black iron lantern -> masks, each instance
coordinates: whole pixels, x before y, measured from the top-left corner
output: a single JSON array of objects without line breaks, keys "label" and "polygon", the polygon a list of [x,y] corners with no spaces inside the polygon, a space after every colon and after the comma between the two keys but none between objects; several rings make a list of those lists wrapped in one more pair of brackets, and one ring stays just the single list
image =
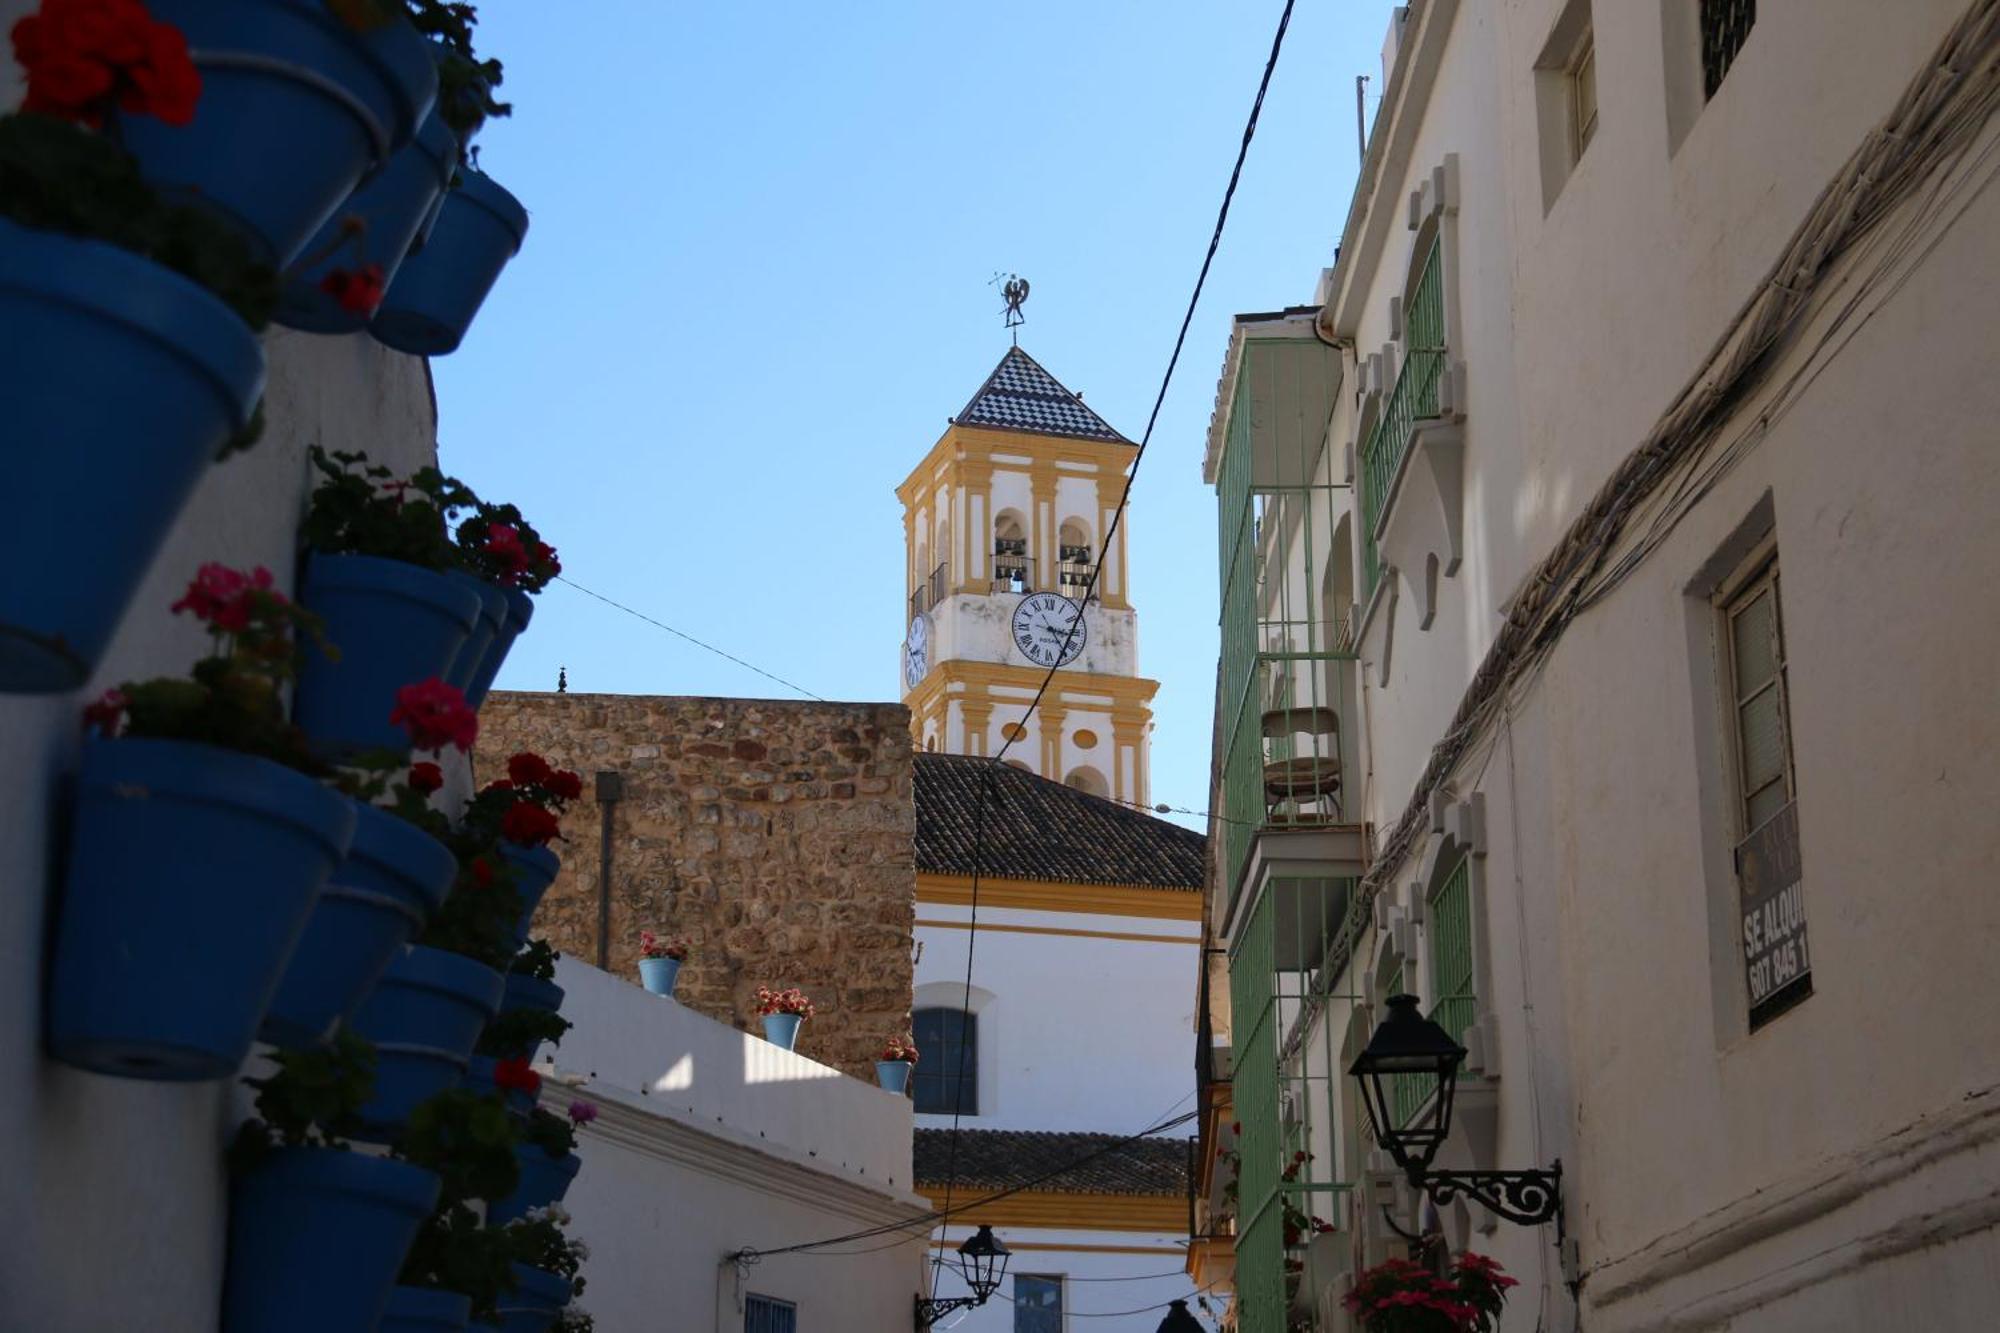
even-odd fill
[{"label": "black iron lantern", "polygon": [[1412,1184],[1441,1208],[1462,1196],[1472,1198],[1507,1220],[1527,1226],[1556,1221],[1558,1244],[1562,1239],[1561,1162],[1546,1170],[1508,1171],[1431,1170],[1431,1165],[1449,1134],[1459,1071],[1468,1052],[1437,1023],[1422,1016],[1415,996],[1400,994],[1387,999],[1389,1012],[1349,1070],[1359,1083],[1376,1142],[1385,1148]]},{"label": "black iron lantern", "polygon": [[1158,1327],[1157,1333],[1206,1333],[1199,1321],[1190,1313],[1186,1300],[1174,1300],[1170,1304],[1168,1313]]},{"label": "black iron lantern", "polygon": [[993,1233],[990,1226],[981,1225],[974,1234],[958,1247],[958,1259],[954,1266],[972,1292],[972,1296],[931,1299],[919,1295],[916,1299],[916,1327],[920,1330],[928,1328],[944,1316],[956,1310],[985,1304],[1003,1283],[1011,1251]]}]

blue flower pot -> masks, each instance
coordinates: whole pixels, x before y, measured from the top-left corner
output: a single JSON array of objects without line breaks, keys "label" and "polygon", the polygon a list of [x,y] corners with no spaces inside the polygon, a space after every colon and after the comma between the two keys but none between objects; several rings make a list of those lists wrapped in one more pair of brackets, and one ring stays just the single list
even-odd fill
[{"label": "blue flower pot", "polygon": [[356,270],[369,265],[380,266],[385,284],[392,279],[427,220],[431,219],[459,161],[459,141],[435,109],[423,122],[414,141],[393,156],[378,173],[363,181],[305,245],[301,261],[285,274],[276,320],[292,327],[318,333],[354,333],[366,328],[372,312],[355,312],[344,307],[320,285],[337,270]]},{"label": "blue flower pot", "polygon": [[506,624],[509,612],[508,591],[469,574],[455,571],[450,577],[480,598],[481,609],[474,629],[443,679],[467,694],[468,702],[477,707],[470,697],[470,686],[490,654],[493,645]]},{"label": "blue flower pot", "polygon": [[770,1014],[761,1016],[766,1040],[772,1044],[788,1051],[794,1050],[802,1019],[799,1014]]},{"label": "blue flower pot", "polygon": [[151,13],[183,30],[204,84],[193,121],[178,128],[146,114],[117,116],[116,134],[137,159],[144,176],[164,193],[210,209],[237,228],[269,261],[281,268],[290,263],[364,176],[410,141],[437,96],[437,72],[430,46],[408,22],[391,22],[364,34],[344,25],[325,4],[287,0],[150,0]]},{"label": "blue flower pot", "polygon": [[530,594],[517,589],[506,591],[508,615],[485,654],[466,692],[469,703],[476,709],[481,706],[516,639],[527,627],[533,615],[534,601]]},{"label": "blue flower pot", "polygon": [[669,998],[673,996],[678,973],[682,964],[682,960],[666,957],[640,958],[639,971],[643,987],[650,993]]},{"label": "blue flower pot", "polygon": [[573,1282],[558,1274],[515,1263],[512,1267],[517,1289],[510,1295],[503,1295],[497,1304],[498,1320],[474,1327],[494,1327],[505,1333],[545,1333],[573,1297]]},{"label": "blue flower pot", "polygon": [[77,689],[91,674],[159,547],[220,446],[248,421],[264,385],[265,361],[259,340],[228,305],[189,279],[126,250],[0,221],[0,325],[7,349],[0,359],[0,424],[6,440],[8,491],[15,498],[0,529],[0,621],[0,693],[56,693]]},{"label": "blue flower pot", "polygon": [[373,1328],[375,1333],[460,1333],[468,1324],[471,1306],[470,1298],[454,1292],[405,1286],[392,1287],[380,1320]]},{"label": "blue flower pot", "polygon": [[422,1222],[437,1201],[441,1182],[434,1173],[397,1160],[329,1149],[284,1148],[233,1184],[229,1216],[228,1255],[221,1324],[224,1333],[349,1333],[376,1328],[400,1268]]},{"label": "blue flower pot", "polygon": [[899,1096],[905,1092],[913,1068],[909,1061],[878,1061],[875,1065],[879,1085],[885,1090]]},{"label": "blue flower pot", "polygon": [[500,1088],[494,1077],[499,1061],[492,1057],[475,1055],[471,1058],[458,1085],[480,1096],[499,1096],[508,1111],[523,1118],[528,1117],[538,1104],[539,1094],[516,1088]]},{"label": "blue flower pot", "polygon": [[500,850],[514,872],[514,885],[522,901],[522,914],[516,927],[515,944],[517,949],[526,943],[536,908],[560,869],[560,857],[546,847],[527,848],[503,841]]},{"label": "blue flower pot", "polygon": [[562,1200],[579,1172],[583,1161],[576,1152],[554,1158],[534,1144],[524,1143],[515,1148],[520,1170],[519,1184],[513,1194],[490,1204],[486,1223],[491,1226],[503,1225],[521,1218],[531,1211]]},{"label": "blue flower pot", "polygon": [[446,575],[398,561],[365,556],[312,554],[307,559],[298,599],[325,620],[325,636],[340,654],[336,662],[309,644],[301,649],[301,667],[294,703],[294,718],[316,745],[327,753],[372,749],[411,750],[405,730],[389,721],[400,688],[444,675],[474,629],[482,606],[479,596]]},{"label": "blue flower pot", "polygon": [[394,814],[371,806],[357,805],[357,823],[347,858],[332,870],[259,1032],[263,1040],[282,1046],[310,1045],[326,1039],[338,1024],[349,1019],[412,934],[441,906],[458,869],[456,859],[443,844]]},{"label": "blue flower pot", "polygon": [[394,960],[354,1017],[351,1029],[377,1046],[376,1094],[360,1113],[371,1135],[391,1138],[419,1102],[458,1084],[478,1035],[497,1010],[505,982],[498,972],[461,955],[422,946],[410,946]]},{"label": "blue flower pot", "polygon": [[476,169],[461,168],[457,186],[448,192],[427,243],[405,261],[369,326],[376,340],[398,351],[427,356],[446,355],[457,348],[500,273],[517,252],[528,228],[528,213],[511,194]]},{"label": "blue flower pot", "polygon": [[273,762],[214,747],[152,738],[98,741],[84,747],[45,1009],[49,1052],[58,1060],[101,1073],[152,1080],[182,1081],[225,1078],[241,1065],[330,869],[344,855],[354,828],[355,808],[344,796]]},{"label": "blue flower pot", "polygon": [[[550,981],[544,981],[524,974],[509,973],[501,1006],[501,1013],[523,1010],[540,1010],[552,1013],[559,1013],[565,994],[563,988]],[[523,1049],[510,1054],[533,1061],[538,1055],[541,1043],[538,1039]]]}]

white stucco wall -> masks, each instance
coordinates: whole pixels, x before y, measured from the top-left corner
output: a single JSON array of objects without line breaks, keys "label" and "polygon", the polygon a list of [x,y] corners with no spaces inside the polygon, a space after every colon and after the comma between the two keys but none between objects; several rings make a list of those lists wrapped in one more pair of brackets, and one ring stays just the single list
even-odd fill
[{"label": "white stucco wall", "polygon": [[[1026,1274],[1064,1278],[1065,1327],[1078,1333],[1155,1333],[1166,1314],[1165,1304],[1175,1299],[1188,1299],[1192,1313],[1203,1315],[1194,1299],[1198,1293],[1184,1271],[1185,1234],[1064,1230],[1005,1227],[1005,1242],[1014,1249],[1007,1282],[988,1304],[947,1319],[944,1325],[962,1333],[1010,1333],[1014,1329],[1013,1274]],[[967,1294],[963,1282],[948,1269],[937,1290],[940,1298]],[[944,1240],[947,1253],[966,1238],[966,1228],[948,1227]],[[1219,1311],[1227,1302],[1219,1292],[1212,1300]],[[1214,1327],[1212,1319],[1202,1318],[1203,1328]]]}]

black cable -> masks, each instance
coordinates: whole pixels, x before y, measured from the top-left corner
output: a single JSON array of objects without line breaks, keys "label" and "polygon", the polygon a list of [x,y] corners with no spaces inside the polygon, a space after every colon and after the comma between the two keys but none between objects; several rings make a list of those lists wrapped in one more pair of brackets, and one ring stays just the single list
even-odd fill
[{"label": "black cable", "polygon": [[676,636],[698,647],[732,662],[816,701],[829,702],[821,696],[790,681],[643,613],[583,586],[565,576],[558,575],[556,580],[584,594]]},{"label": "black cable", "polygon": [[[941,1219],[950,1219],[964,1095],[966,1066],[971,1043],[967,1039],[971,1010],[971,991],[977,930],[980,881],[983,857],[984,815],[992,786],[993,768],[988,766],[981,769],[978,793],[975,803],[972,866],[967,933],[967,955],[959,1034],[959,1057],[953,1085],[953,1109]],[[933,1262],[931,1279],[931,1299],[936,1301],[944,1264]]]}]

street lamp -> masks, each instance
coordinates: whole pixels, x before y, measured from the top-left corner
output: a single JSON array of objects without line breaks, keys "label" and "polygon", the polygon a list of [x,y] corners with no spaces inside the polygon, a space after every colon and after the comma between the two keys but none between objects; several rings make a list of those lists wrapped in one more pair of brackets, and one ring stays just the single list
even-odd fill
[{"label": "street lamp", "polygon": [[931,1299],[918,1295],[915,1306],[915,1325],[918,1330],[928,1329],[940,1319],[958,1309],[983,1305],[1002,1284],[1011,1252],[993,1233],[989,1225],[981,1225],[974,1234],[959,1246],[956,1268],[972,1292],[972,1296]]},{"label": "street lamp", "polygon": [[[1358,1080],[1376,1141],[1386,1149],[1412,1184],[1442,1208],[1464,1194],[1517,1225],[1538,1225],[1555,1220],[1559,1243],[1562,1237],[1561,1162],[1546,1170],[1500,1171],[1433,1171],[1430,1165],[1449,1133],[1459,1068],[1467,1053],[1439,1024],[1420,1015],[1417,998],[1403,993],[1387,999],[1389,1012],[1348,1072]],[[1398,1092],[1414,1078],[1427,1097],[1405,1120],[1397,1114]]]},{"label": "street lamp", "polygon": [[1157,1333],[1206,1333],[1202,1325],[1190,1312],[1186,1300],[1175,1300],[1170,1303],[1169,1312],[1158,1327]]}]

